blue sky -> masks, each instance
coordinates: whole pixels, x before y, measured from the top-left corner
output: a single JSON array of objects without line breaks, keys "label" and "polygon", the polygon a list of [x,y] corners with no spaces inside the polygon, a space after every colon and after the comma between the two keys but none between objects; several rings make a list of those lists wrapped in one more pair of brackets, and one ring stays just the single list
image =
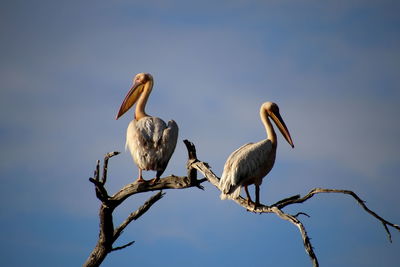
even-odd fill
[{"label": "blue sky", "polygon": [[[141,72],[153,73],[155,85],[146,111],[167,120],[173,118],[180,126],[179,142],[165,174],[185,175],[186,152],[182,140],[189,139],[196,144],[199,158],[209,163],[217,175],[221,174],[225,160],[232,151],[243,144],[266,138],[258,114],[259,106],[266,101],[277,102],[295,143],[294,150],[280,137],[276,165],[261,187],[261,202],[268,204],[294,194],[304,194],[314,187],[353,189],[371,208],[390,221],[400,223],[398,198],[400,163],[399,144],[400,128],[397,115],[400,111],[400,4],[396,1],[230,1],[9,1],[2,1],[0,12],[0,77],[1,81],[0,102],[0,199],[3,204],[0,208],[0,261],[2,266],[80,266],[85,260],[97,240],[99,203],[89,182],[96,161],[109,151],[124,151],[126,127],[133,115],[132,110],[116,122],[114,118],[135,74]],[[103,266],[305,266],[310,266],[297,229],[273,215],[256,215],[248,213],[231,201],[220,201],[218,191],[208,184],[204,192],[194,189],[171,191],[138,221],[129,226],[122,236],[119,245],[134,240],[136,245],[108,256]],[[302,218],[322,266],[397,266],[400,261],[400,234],[393,231],[393,244],[389,243],[380,223],[368,215],[349,197],[340,195],[322,195],[301,205],[286,210],[293,213],[307,212],[312,218]],[[108,190],[111,194],[137,177],[137,170],[128,153],[123,153],[110,162]],[[116,225],[149,197],[150,193],[130,198],[115,214]],[[146,173],[145,178],[151,178],[154,173]]]}]

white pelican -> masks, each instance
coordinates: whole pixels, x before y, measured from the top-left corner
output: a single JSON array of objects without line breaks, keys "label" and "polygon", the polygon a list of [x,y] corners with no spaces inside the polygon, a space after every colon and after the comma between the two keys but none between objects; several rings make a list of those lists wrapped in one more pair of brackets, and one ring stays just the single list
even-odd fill
[{"label": "white pelican", "polygon": [[131,88],[125,98],[116,117],[118,119],[137,102],[135,112],[135,117],[129,124],[127,129],[126,146],[129,149],[134,161],[138,167],[139,171],[139,176],[136,182],[144,182],[142,174],[142,170],[151,170],[156,171],[156,177],[151,182],[156,183],[166,168],[176,146],[178,134],[178,127],[175,121],[171,120],[166,124],[162,119],[148,115],[145,111],[145,106],[153,87],[153,77],[147,73],[138,73],[135,77]]},{"label": "white pelican", "polygon": [[224,166],[224,170],[219,183],[219,187],[221,191],[221,199],[229,198],[234,199],[238,197],[242,186],[244,187],[247,197],[248,203],[254,203],[251,199],[247,186],[255,184],[256,207],[260,204],[259,199],[259,192],[263,177],[269,173],[273,166],[275,161],[277,145],[277,136],[269,119],[271,117],[288,143],[294,148],[293,142],[289,132],[279,112],[279,108],[275,103],[269,102],[264,102],[260,109],[260,116],[266,130],[267,138],[256,143],[249,143],[242,146],[232,153],[228,158]]}]

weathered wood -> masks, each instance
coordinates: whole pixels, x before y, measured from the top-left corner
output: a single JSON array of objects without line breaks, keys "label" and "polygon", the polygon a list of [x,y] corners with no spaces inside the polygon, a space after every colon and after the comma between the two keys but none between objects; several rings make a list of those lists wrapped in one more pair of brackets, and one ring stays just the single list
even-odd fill
[{"label": "weathered wood", "polygon": [[363,209],[382,223],[384,228],[387,233],[389,241],[392,242],[391,235],[390,231],[388,227],[389,226],[396,229],[400,231],[400,226],[396,224],[394,224],[386,220],[373,211],[368,208],[365,203],[357,194],[352,191],[348,190],[335,189],[313,188],[308,194],[301,198],[300,197],[295,199],[288,199],[284,202],[273,204],[279,208],[283,208],[289,205],[298,203],[302,203],[309,199],[315,195],[323,193],[337,193],[344,194],[352,196]]},{"label": "weathered wood", "polygon": [[193,182],[193,180],[185,176],[178,176],[170,175],[170,176],[162,178],[156,183],[152,184],[149,182],[142,182],[138,183],[136,181],[123,187],[119,191],[109,198],[109,202],[114,205],[118,205],[122,202],[127,198],[135,194],[152,191],[162,190],[169,189],[181,189],[193,187],[198,187],[202,181],[197,181]]},{"label": "weathered wood", "polygon": [[114,241],[118,239],[123,230],[134,220],[136,220],[141,217],[144,213],[148,211],[152,205],[162,198],[162,197],[166,194],[161,191],[160,191],[154,195],[150,198],[137,210],[131,213],[114,231],[113,235],[113,239]]},{"label": "weathered wood", "polygon": [[[314,195],[322,193],[337,193],[350,195],[358,202],[363,209],[382,223],[386,232],[387,232],[389,241],[392,242],[391,235],[389,228],[390,227],[394,228],[400,231],[400,226],[392,223],[384,219],[368,208],[365,204],[365,202],[352,191],[348,190],[313,188],[308,194],[303,197],[299,195],[292,196],[278,201],[270,206],[261,204],[256,207],[253,203],[248,203],[248,201],[240,196],[232,200],[247,210],[256,213],[274,213],[282,219],[287,220],[298,228],[302,237],[304,247],[314,267],[318,267],[319,265],[318,260],[315,254],[305,227],[297,217],[301,214],[309,216],[303,212],[299,212],[295,215],[287,214],[281,210],[289,205],[302,203],[313,197]],[[193,160],[191,166],[201,172],[208,180],[212,184],[220,190],[219,185],[219,178],[212,172],[210,167],[207,163],[197,160]]]},{"label": "weathered wood", "polygon": [[100,227],[99,238],[95,247],[84,264],[83,266],[88,267],[95,267],[99,266],[104,260],[107,255],[112,249],[113,230],[112,214],[113,210],[106,206],[107,205],[102,204],[99,211]]},{"label": "weathered wood", "polygon": [[[188,151],[187,176],[180,177],[172,175],[160,179],[155,185],[148,182],[139,183],[135,182],[126,185],[113,195],[109,196],[105,187],[107,179],[107,167],[108,159],[118,154],[118,152],[112,152],[105,155],[102,179],[100,181],[100,163],[98,160],[95,168],[94,177],[89,179],[95,186],[96,195],[101,202],[101,206],[99,211],[100,225],[100,230],[98,242],[83,266],[99,266],[108,254],[113,251],[123,249],[132,245],[134,241],[118,247],[113,247],[114,242],[119,238],[123,231],[132,221],[136,220],[142,215],[150,209],[152,205],[162,198],[165,193],[158,190],[173,189],[183,189],[193,187],[197,187],[203,189],[201,183],[208,181],[219,189],[219,177],[214,174],[208,164],[197,159],[195,146],[191,142],[184,140],[186,146]],[[391,234],[388,227],[394,228],[400,231],[400,226],[392,223],[384,219],[365,205],[365,202],[352,191],[335,189],[314,188],[309,193],[302,197],[299,195],[291,196],[278,201],[270,206],[262,204],[256,206],[240,196],[232,200],[244,208],[248,211],[256,213],[273,213],[282,219],[291,223],[299,229],[303,242],[304,247],[314,267],[318,267],[319,263],[312,246],[307,231],[302,223],[298,218],[299,215],[309,216],[302,212],[292,215],[284,212],[283,209],[290,205],[303,203],[317,194],[326,193],[338,193],[352,196],[360,205],[364,210],[382,223],[388,235],[389,241],[391,242]],[[125,200],[133,195],[150,191],[160,191],[151,197],[139,208],[128,216],[119,226],[114,229],[112,213]],[[199,171],[206,177],[202,179],[197,179],[197,171]]]},{"label": "weathered wood", "polygon": [[108,171],[108,162],[110,158],[116,155],[120,154],[120,152],[116,151],[115,151],[106,154],[104,159],[103,170],[103,175],[101,181],[102,184],[104,185],[106,183]]},{"label": "weathered wood", "polygon": [[[192,143],[185,141],[188,152],[188,161],[187,165],[188,169],[188,176],[184,176],[180,177],[172,175],[160,179],[157,183],[153,184],[149,182],[138,183],[136,181],[125,186],[112,196],[109,196],[105,186],[107,180],[108,164],[108,160],[112,157],[119,154],[119,152],[111,152],[105,155],[104,160],[102,177],[100,180],[100,161],[97,161],[94,173],[94,177],[88,180],[94,184],[97,198],[102,202],[99,210],[99,237],[96,245],[90,254],[83,266],[90,267],[99,266],[110,252],[123,249],[132,245],[134,241],[128,243],[122,246],[117,247],[113,247],[114,242],[119,238],[123,231],[132,221],[136,220],[149,210],[153,205],[166,194],[159,190],[174,189],[183,189],[192,187],[196,187],[202,189],[201,183],[207,179],[197,180],[197,171],[191,167],[190,163],[196,155],[195,147]],[[113,218],[113,211],[126,199],[136,194],[151,191],[160,191],[151,197],[139,208],[128,216],[119,226],[114,229]]]}]

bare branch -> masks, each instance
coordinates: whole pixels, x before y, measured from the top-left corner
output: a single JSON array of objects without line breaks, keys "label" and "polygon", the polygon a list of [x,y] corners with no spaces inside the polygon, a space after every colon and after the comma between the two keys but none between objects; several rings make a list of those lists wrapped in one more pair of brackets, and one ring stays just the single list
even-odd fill
[{"label": "bare branch", "polygon": [[[127,185],[122,188],[112,196],[108,196],[107,190],[104,186],[107,180],[108,163],[108,159],[120,153],[118,152],[112,152],[105,155],[104,162],[102,179],[100,181],[100,163],[98,160],[94,173],[94,177],[89,179],[95,186],[96,191],[96,195],[102,202],[99,213],[100,221],[100,231],[98,243],[83,266],[99,266],[108,253],[128,247],[132,245],[134,241],[130,242],[125,245],[112,248],[113,243],[117,240],[124,230],[132,221],[136,220],[151,208],[153,204],[162,198],[164,194],[161,190],[151,197],[140,207],[129,215],[118,227],[114,229],[112,213],[124,200],[133,195],[138,193],[168,189],[181,189],[193,187],[204,189],[201,184],[207,180],[212,184],[219,189],[219,178],[212,171],[208,164],[197,159],[196,150],[194,144],[186,140],[184,140],[188,153],[187,172],[187,176],[176,176],[172,175],[160,179],[157,183],[153,184],[148,182],[140,183],[134,182]],[[294,215],[285,213],[283,209],[289,205],[303,203],[317,194],[324,193],[338,193],[350,195],[356,200],[365,211],[377,219],[382,223],[390,242],[392,241],[389,226],[394,228],[400,231],[400,226],[392,223],[384,219],[368,208],[363,200],[356,195],[353,191],[333,189],[314,188],[309,193],[302,197],[299,195],[292,196],[278,201],[270,206],[261,204],[256,207],[240,196],[232,200],[247,210],[256,213],[273,213],[282,219],[291,223],[299,229],[303,242],[304,247],[311,260],[314,267],[319,267],[318,259],[315,254],[306,230],[302,222],[297,218],[301,215],[310,216],[302,211]],[[201,179],[197,180],[197,171],[199,171],[206,177]]]},{"label": "bare branch", "polygon": [[400,231],[400,226],[396,224],[394,224],[386,220],[373,211],[371,210],[365,205],[365,201],[364,201],[356,194],[352,191],[348,190],[333,189],[315,188],[314,188],[306,195],[304,197],[295,199],[289,200],[283,203],[282,202],[278,202],[272,205],[282,209],[288,205],[299,203],[302,203],[311,198],[315,195],[317,194],[324,193],[337,193],[346,194],[352,196],[365,211],[377,219],[382,223],[385,230],[388,236],[389,241],[392,242],[391,234],[389,230],[388,226],[390,226]]},{"label": "bare branch", "polygon": [[183,140],[183,141],[187,149],[188,153],[188,159],[191,160],[197,160],[197,155],[195,145],[191,142],[188,140],[187,139]]},{"label": "bare branch", "polygon": [[[301,233],[304,246],[314,266],[318,266],[318,261],[312,247],[311,243],[304,226],[297,217],[302,214],[308,216],[307,214],[300,212],[295,215],[291,215],[283,212],[283,208],[293,204],[302,203],[319,193],[339,193],[351,195],[361,206],[366,211],[382,223],[388,235],[389,242],[392,242],[391,235],[388,226],[390,226],[400,231],[400,226],[392,223],[384,219],[371,210],[366,206],[364,201],[353,192],[349,190],[315,188],[303,197],[299,195],[292,196],[281,200],[270,206],[261,204],[256,207],[254,204],[250,203],[245,199],[239,196],[239,198],[231,199],[247,210],[256,213],[274,213],[283,219],[288,221],[297,226]],[[205,175],[209,182],[219,189],[219,179],[211,170],[208,164],[197,160],[193,160],[192,167],[196,169]]]},{"label": "bare branch", "polygon": [[99,176],[100,164],[100,160],[97,160],[96,163],[96,167],[94,172],[94,176],[93,178],[98,181],[99,181]]},{"label": "bare branch", "polygon": [[186,169],[187,167],[187,175],[192,184],[197,184],[196,186],[200,189],[204,190],[204,187],[199,184],[202,182],[197,181],[197,170],[195,169],[191,166],[193,162],[197,161],[197,156],[196,149],[193,143],[185,139],[184,141],[183,141],[187,149],[188,153],[188,159]]},{"label": "bare branch", "polygon": [[271,206],[277,206],[281,207],[281,205],[292,202],[294,200],[296,200],[300,198],[302,196],[298,195],[294,195],[296,196],[293,196],[280,200]]},{"label": "bare branch", "polygon": [[301,215],[303,215],[309,218],[312,216],[310,216],[306,213],[302,212],[298,212],[297,214],[293,215],[293,217],[297,217],[296,218]]},{"label": "bare branch", "polygon": [[138,183],[136,181],[125,186],[112,196],[110,198],[110,202],[114,202],[114,205],[118,205],[127,198],[135,194],[152,191],[155,191],[169,189],[181,189],[193,187],[199,187],[200,183],[205,181],[200,181],[191,179],[185,176],[178,176],[170,175],[170,176],[162,178],[156,183],[152,184],[149,182],[142,182]]},{"label": "bare branch", "polygon": [[299,230],[301,234],[303,241],[304,248],[305,248],[311,260],[314,267],[318,267],[319,265],[317,258],[313,250],[313,248],[311,244],[310,239],[303,224],[294,216],[283,212],[283,211],[276,207],[272,207],[270,211],[274,213],[277,215],[281,218],[290,222],[296,226]]},{"label": "bare branch", "polygon": [[91,178],[89,178],[89,181],[93,183],[95,186],[95,190],[97,198],[104,203],[105,202],[109,199],[108,193],[107,192],[103,184],[99,180]]},{"label": "bare branch", "polygon": [[[117,240],[127,226],[134,220],[136,220],[151,208],[151,206],[163,197],[165,193],[159,192],[154,195],[150,198],[137,210],[129,215],[118,227],[114,229],[113,222],[113,212],[124,200],[133,195],[138,193],[168,189],[181,189],[193,187],[204,188],[200,185],[208,179],[197,180],[197,171],[188,164],[188,176],[179,177],[172,175],[160,179],[157,183],[153,184],[148,182],[140,183],[134,182],[125,186],[112,196],[109,196],[105,187],[107,179],[108,163],[109,158],[119,154],[119,152],[110,152],[105,155],[104,160],[102,179],[100,181],[100,161],[97,161],[96,167],[94,173],[94,178],[89,179],[95,186],[96,195],[102,203],[99,211],[100,227],[99,239],[95,247],[84,264],[83,267],[99,266],[101,263],[110,252],[122,249],[132,245],[134,241],[119,247],[112,247],[113,243]],[[186,140],[185,144],[188,150],[188,161],[192,162],[196,155],[195,146]]]},{"label": "bare branch", "polygon": [[122,246],[117,247],[113,248],[112,248],[111,252],[124,249],[125,248],[130,246],[135,243],[135,241],[131,241],[133,242],[130,242]]},{"label": "bare branch", "polygon": [[[252,204],[249,204],[247,200],[239,196],[237,199],[231,199],[247,210],[258,213],[274,213],[281,218],[290,222],[296,226],[300,231],[305,249],[309,256],[312,262],[314,267],[318,267],[319,266],[317,258],[313,250],[311,243],[304,226],[296,217],[285,213],[277,207],[272,207],[264,205],[260,205],[256,207]],[[210,183],[211,183],[220,190],[219,185],[219,179],[211,170],[208,164],[200,161],[195,161],[192,166],[204,174]],[[296,200],[299,196],[294,196],[283,200],[286,201],[290,199]]]},{"label": "bare branch", "polygon": [[142,215],[149,210],[152,205],[162,198],[162,197],[166,194],[161,191],[151,197],[138,209],[130,214],[121,225],[114,230],[114,240],[116,240],[120,235],[125,228],[134,220],[136,220]]},{"label": "bare branch", "polygon": [[121,153],[117,151],[113,151],[115,152],[110,152],[105,155],[103,166],[103,175],[101,181],[102,184],[104,185],[106,183],[108,170],[108,160],[112,157]]},{"label": "bare branch", "polygon": [[209,182],[219,189],[219,177],[218,177],[212,172],[210,167],[207,163],[196,160],[194,160],[191,166],[201,172],[207,178]]}]

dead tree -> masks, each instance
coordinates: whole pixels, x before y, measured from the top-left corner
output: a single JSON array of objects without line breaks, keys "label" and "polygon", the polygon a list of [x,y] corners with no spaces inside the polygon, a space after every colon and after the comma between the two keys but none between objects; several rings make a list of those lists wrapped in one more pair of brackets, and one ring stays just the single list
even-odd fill
[{"label": "dead tree", "polygon": [[[87,267],[92,266],[99,266],[110,252],[122,249],[132,245],[134,241],[130,242],[123,246],[115,247],[113,245],[126,227],[132,222],[149,210],[152,205],[162,198],[164,194],[161,190],[167,189],[183,189],[193,187],[204,189],[201,183],[208,181],[219,189],[219,178],[211,170],[210,166],[206,163],[198,160],[195,147],[191,142],[184,140],[188,152],[187,175],[181,177],[172,175],[161,179],[155,184],[134,182],[125,186],[112,196],[109,196],[105,188],[105,184],[107,179],[107,173],[108,159],[120,153],[118,152],[112,152],[107,154],[104,159],[102,178],[100,180],[100,163],[98,160],[93,178],[88,179],[95,185],[95,190],[97,198],[101,201],[101,206],[99,211],[100,225],[100,229],[98,242],[86,261],[83,266]],[[299,229],[303,242],[304,247],[311,260],[313,266],[318,267],[319,263],[312,246],[307,232],[303,224],[298,217],[301,215],[309,216],[303,212],[299,212],[295,215],[283,212],[283,209],[289,205],[303,203],[317,194],[326,193],[338,193],[352,196],[365,211],[381,222],[388,236],[389,241],[392,242],[391,236],[390,227],[400,231],[400,226],[392,223],[386,220],[367,207],[362,199],[352,191],[335,189],[314,188],[309,193],[302,197],[299,195],[292,196],[281,200],[271,205],[267,205],[261,204],[256,207],[240,196],[233,200],[248,211],[261,214],[273,213],[282,219],[287,220]],[[118,227],[114,228],[113,219],[113,211],[127,198],[135,194],[151,191],[159,191],[160,191],[151,197],[137,210],[131,213]],[[206,178],[197,179],[197,171],[201,172]]]},{"label": "dead tree", "polygon": [[[102,176],[100,179],[100,161],[98,161],[94,173],[94,177],[88,180],[94,184],[97,198],[102,202],[99,211],[99,217],[100,221],[99,228],[99,237],[96,245],[83,266],[90,267],[99,266],[109,253],[131,246],[135,242],[133,241],[118,247],[112,246],[122,233],[125,228],[133,221],[137,219],[151,208],[151,206],[164,196],[162,190],[169,189],[183,189],[192,187],[196,187],[200,189],[205,189],[200,185],[208,179],[197,180],[197,171],[187,164],[188,171],[186,176],[181,177],[172,175],[161,179],[156,184],[151,184],[147,182],[140,183],[136,182],[131,183],[125,186],[112,196],[109,196],[105,186],[107,179],[107,174],[108,160],[112,157],[119,154],[121,152],[112,152],[105,155],[103,166]],[[113,216],[113,211],[126,199],[133,195],[151,191],[159,191],[151,197],[140,207],[129,215],[118,227],[114,227]],[[185,145],[187,146],[189,162],[191,162],[196,158],[194,145],[189,142],[185,141]]]}]

